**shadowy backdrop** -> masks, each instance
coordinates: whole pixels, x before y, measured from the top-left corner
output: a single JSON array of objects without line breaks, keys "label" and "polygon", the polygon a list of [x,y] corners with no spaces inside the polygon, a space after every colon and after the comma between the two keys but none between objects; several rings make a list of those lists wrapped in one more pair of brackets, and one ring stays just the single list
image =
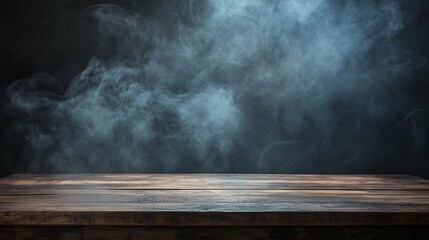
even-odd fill
[{"label": "shadowy backdrop", "polygon": [[390,173],[412,174],[429,179],[429,3],[425,1],[315,1],[311,4],[289,1],[150,1],[40,0],[36,1],[12,0],[2,2],[0,29],[0,137],[0,176],[16,173],[35,172],[194,172],[285,173]]}]

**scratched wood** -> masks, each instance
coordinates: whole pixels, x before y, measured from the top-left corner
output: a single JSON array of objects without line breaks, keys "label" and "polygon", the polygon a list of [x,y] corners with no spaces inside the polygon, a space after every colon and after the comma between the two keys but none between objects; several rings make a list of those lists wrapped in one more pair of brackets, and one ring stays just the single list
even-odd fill
[{"label": "scratched wood", "polygon": [[0,239],[31,239],[36,237],[44,239],[195,239],[354,239],[361,235],[365,239],[427,239],[429,232],[429,181],[416,177],[404,175],[293,175],[271,174],[17,174],[0,179]]},{"label": "scratched wood", "polygon": [[0,189],[8,189],[13,186],[15,190],[20,189],[29,190],[30,188],[35,190],[58,189],[159,189],[217,189],[264,189],[262,190],[275,189],[279,190],[288,189],[320,189],[324,190],[329,189],[399,189],[420,189],[427,190],[427,181],[421,178],[405,175],[319,175],[309,174],[305,175],[295,174],[53,174],[49,175],[41,174],[15,174],[0,180]]}]

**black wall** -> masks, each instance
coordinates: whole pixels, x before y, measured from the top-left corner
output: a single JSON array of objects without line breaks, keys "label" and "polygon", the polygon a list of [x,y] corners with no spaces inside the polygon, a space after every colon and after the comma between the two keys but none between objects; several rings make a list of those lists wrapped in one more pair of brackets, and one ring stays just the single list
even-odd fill
[{"label": "black wall", "polygon": [[41,0],[35,1],[20,0],[16,1],[5,1],[3,4],[0,25],[0,42],[1,61],[0,82],[1,100],[0,131],[1,136],[0,143],[0,175],[4,176],[13,173],[26,172],[31,161],[24,153],[26,152],[25,136],[16,136],[10,131],[20,119],[15,115],[10,113],[9,107],[10,103],[7,91],[9,84],[19,79],[27,78],[38,72],[46,72],[50,74],[66,86],[79,73],[84,69],[90,59],[96,54],[97,44],[94,33],[94,26],[90,24],[83,14],[88,7],[98,4],[108,3],[117,4],[130,8],[138,8],[144,13],[149,14],[163,1],[137,1],[121,0],[117,1],[83,0]]},{"label": "black wall", "polygon": [[[18,79],[27,78],[37,72],[48,72],[65,86],[84,69],[91,57],[99,53],[97,37],[94,33],[95,24],[82,14],[89,6],[100,3],[115,3],[127,9],[138,9],[138,13],[149,18],[163,18],[156,9],[166,8],[170,1],[131,1],[45,0],[31,1],[11,0],[2,2],[0,29],[0,92],[1,96],[0,121],[0,176],[31,171],[28,167],[32,161],[25,135],[17,135],[12,129],[27,116],[18,114],[11,109],[7,89],[10,83]],[[405,93],[406,105],[402,114],[392,116],[375,127],[374,133],[378,138],[375,154],[368,156],[371,160],[365,163],[365,167],[360,168],[358,163],[346,168],[317,168],[317,164],[308,169],[300,168],[292,172],[351,173],[399,173],[412,174],[429,178],[429,30],[429,4],[423,2],[417,7],[403,1],[410,17],[396,37],[396,41],[418,55],[420,65],[407,69],[406,82],[395,86]],[[241,172],[270,172],[269,168],[261,169],[253,165],[248,167],[236,161],[234,166],[218,171]],[[333,103],[340,117],[347,105],[347,101],[338,101]],[[180,168],[180,172],[192,172],[207,171],[197,168]],[[147,171],[175,171],[161,168],[152,168]],[[53,171],[48,167],[39,169],[40,173]],[[277,172],[291,172],[280,167]],[[322,164],[330,161],[325,158]],[[337,130],[346,132],[347,128]],[[96,169],[87,171],[100,171]],[[365,154],[359,157],[365,158]]]}]

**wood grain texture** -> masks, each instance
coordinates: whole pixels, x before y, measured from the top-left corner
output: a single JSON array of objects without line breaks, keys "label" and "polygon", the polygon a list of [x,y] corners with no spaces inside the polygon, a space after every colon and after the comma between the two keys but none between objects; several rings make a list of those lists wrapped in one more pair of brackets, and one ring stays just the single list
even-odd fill
[{"label": "wood grain texture", "polygon": [[88,190],[101,189],[139,189],[143,190],[156,189],[166,190],[171,189],[179,190],[202,189],[213,189],[217,190],[228,189],[242,190],[249,189],[253,190],[257,189],[266,190],[306,189],[310,190],[345,189],[349,190],[364,189],[419,189],[428,190],[428,180],[412,176],[404,175],[326,175],[304,174],[16,174],[0,179],[0,189],[21,189],[28,190],[59,189],[63,190],[68,189]]},{"label": "wood grain texture", "polygon": [[0,179],[0,225],[31,225],[128,226],[258,226],[346,226],[395,225],[401,226],[420,225],[429,225],[429,181],[417,177],[402,175],[304,175],[270,174],[55,174],[51,175],[39,174],[17,174]]}]

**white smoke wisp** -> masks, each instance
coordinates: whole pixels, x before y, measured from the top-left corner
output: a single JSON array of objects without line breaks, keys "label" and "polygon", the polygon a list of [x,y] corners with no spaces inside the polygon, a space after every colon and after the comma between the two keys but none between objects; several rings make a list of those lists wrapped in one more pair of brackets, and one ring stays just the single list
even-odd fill
[{"label": "white smoke wisp", "polygon": [[9,91],[13,108],[26,114],[27,118],[16,127],[24,129],[34,158],[31,170],[36,171],[47,166],[54,171],[214,171],[251,171],[257,169],[269,172],[324,171],[327,167],[374,159],[378,138],[375,127],[386,119],[401,112],[404,102],[399,89],[395,87],[401,81],[400,76],[412,63],[412,54],[403,49],[393,40],[403,26],[402,11],[399,1],[329,1],[231,0],[195,1],[185,1],[180,11],[174,8],[161,8],[162,18],[145,18],[135,10],[109,4],[93,6],[86,11],[97,22],[100,56],[94,56],[84,71],[75,78],[62,96],[43,90],[45,85],[61,88],[50,76],[41,74],[17,82],[10,86]]}]

